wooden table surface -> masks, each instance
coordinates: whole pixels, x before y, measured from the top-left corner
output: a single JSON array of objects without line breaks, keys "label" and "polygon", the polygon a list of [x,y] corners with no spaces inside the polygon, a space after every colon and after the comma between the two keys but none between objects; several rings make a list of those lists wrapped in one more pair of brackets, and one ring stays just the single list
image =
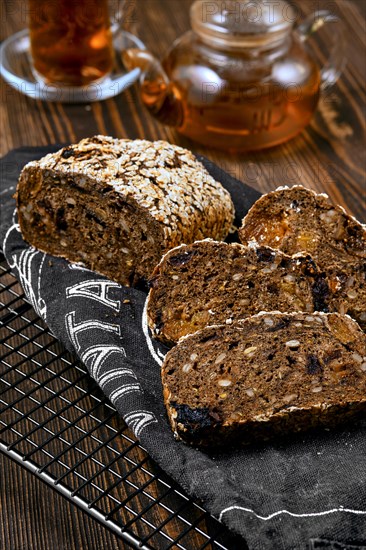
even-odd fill
[{"label": "wooden table surface", "polygon": [[[311,124],[296,138],[285,144],[262,153],[233,155],[200,146],[181,136],[173,130],[154,121],[145,111],[135,86],[115,98],[86,105],[72,105],[35,101],[20,94],[1,81],[1,113],[0,154],[4,154],[10,149],[25,145],[42,145],[64,142],[74,142],[84,137],[99,133],[119,137],[155,139],[165,139],[204,154],[230,173],[263,192],[271,190],[280,185],[300,183],[317,190],[325,192],[335,201],[345,207],[362,221],[366,222],[365,131],[365,71],[366,40],[365,25],[366,1],[359,0],[295,0],[300,12],[307,14],[316,9],[330,9],[343,19],[346,38],[346,67],[338,83],[324,94]],[[123,543],[39,481],[0,454],[0,512],[1,516],[0,541],[6,532],[11,541],[11,550],[111,549],[124,548]],[[138,35],[155,54],[162,55],[173,40],[189,28],[188,10],[191,0],[127,0],[129,10],[126,26]],[[1,3],[1,40],[26,26],[26,2],[22,0]],[[319,41],[314,41],[314,52],[321,63],[327,58],[324,37]]]}]

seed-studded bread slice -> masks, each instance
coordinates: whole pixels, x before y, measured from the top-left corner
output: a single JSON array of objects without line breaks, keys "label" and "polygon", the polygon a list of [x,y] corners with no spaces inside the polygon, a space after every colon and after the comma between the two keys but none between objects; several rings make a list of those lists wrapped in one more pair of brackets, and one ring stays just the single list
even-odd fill
[{"label": "seed-studded bread slice", "polygon": [[341,265],[355,262],[366,259],[366,227],[346,213],[342,207],[330,204],[326,195],[316,193],[301,186],[295,186],[291,188],[280,188],[261,197],[252,207],[243,220],[242,227],[239,231],[240,241],[245,244],[254,239],[260,244],[278,248],[290,255],[304,251],[312,255],[313,259],[323,268],[335,263]]},{"label": "seed-studded bread slice", "polygon": [[204,167],[189,151],[163,141],[152,142],[141,140],[116,139],[97,135],[26,165],[20,176],[17,192],[17,204],[20,226],[24,239],[43,251],[77,262],[81,261],[88,267],[126,285],[148,277],[165,251],[184,242],[189,243],[201,238],[211,237],[220,240],[226,237],[232,225],[234,210],[229,193],[211,177]]},{"label": "seed-studded bread slice", "polygon": [[207,446],[251,443],[319,426],[330,427],[366,412],[366,336],[350,317],[337,314],[276,313],[272,312],[256,315],[229,325],[211,326],[184,338],[167,354],[162,369],[162,380],[166,407],[172,428],[178,438],[197,446]]},{"label": "seed-studded bread slice", "polygon": [[299,255],[291,257],[269,247],[255,246],[245,247],[237,243],[229,244],[207,240],[187,245],[183,245],[168,252],[155,269],[149,282],[150,288],[147,312],[149,324],[155,338],[169,344],[175,344],[181,337],[212,324],[230,323],[234,320],[241,319],[259,312],[275,310],[288,312],[295,311],[328,311],[328,301],[330,293],[327,283],[310,256]]},{"label": "seed-studded bread slice", "polygon": [[364,331],[366,331],[366,260],[342,266],[333,265],[325,269],[326,278],[330,291],[328,301],[329,311],[347,314],[356,320]]},{"label": "seed-studded bread slice", "polygon": [[[331,288],[335,293],[334,299],[337,304],[342,300],[344,313],[348,313],[366,328],[366,227],[345,212],[342,207],[332,205],[325,194],[317,194],[301,186],[295,186],[291,188],[281,188],[262,197],[253,205],[244,219],[239,234],[242,244],[247,244],[253,239],[259,244],[277,248],[290,255],[302,252],[310,254],[319,267],[328,277]],[[340,310],[331,303],[331,310]]]}]

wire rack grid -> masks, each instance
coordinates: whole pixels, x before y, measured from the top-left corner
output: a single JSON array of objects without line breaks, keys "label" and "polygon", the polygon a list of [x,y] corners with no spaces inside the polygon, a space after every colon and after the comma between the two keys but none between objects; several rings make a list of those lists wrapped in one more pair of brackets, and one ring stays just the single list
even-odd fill
[{"label": "wire rack grid", "polygon": [[89,375],[85,367],[63,348],[26,300],[23,291],[1,255],[0,260],[0,323],[1,335],[0,376],[0,450],[112,531],[133,547],[148,550],[180,549],[185,550],[243,550],[246,544],[236,538],[190,497],[154,463]]}]

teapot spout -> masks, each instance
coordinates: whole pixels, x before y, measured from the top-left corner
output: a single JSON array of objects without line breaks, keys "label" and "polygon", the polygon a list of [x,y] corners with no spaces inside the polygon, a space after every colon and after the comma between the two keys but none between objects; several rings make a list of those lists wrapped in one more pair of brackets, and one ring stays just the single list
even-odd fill
[{"label": "teapot spout", "polygon": [[137,68],[141,69],[140,84],[140,95],[145,106],[153,117],[166,125],[176,127],[180,127],[183,120],[183,109],[177,91],[174,87],[160,62],[152,53],[147,50],[135,48],[129,48],[124,51],[122,55],[122,59],[126,69],[131,70]]}]

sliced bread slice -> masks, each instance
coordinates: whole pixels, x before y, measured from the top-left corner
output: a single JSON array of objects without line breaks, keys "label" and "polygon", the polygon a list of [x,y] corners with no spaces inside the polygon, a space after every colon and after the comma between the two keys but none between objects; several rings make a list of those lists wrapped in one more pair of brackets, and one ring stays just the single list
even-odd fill
[{"label": "sliced bread slice", "polygon": [[194,445],[205,447],[232,444],[248,444],[319,426],[331,427],[366,411],[366,336],[350,317],[337,314],[278,313],[272,312],[256,315],[229,325],[211,326],[184,338],[167,354],[162,369],[162,379],[165,402],[169,419],[176,437]]},{"label": "sliced bread slice", "polygon": [[150,290],[147,310],[149,325],[155,337],[168,344],[175,344],[181,337],[212,324],[231,323],[237,319],[241,319],[264,310],[295,311],[328,311],[329,288],[321,273],[310,257],[299,255],[292,258],[277,250],[261,246],[245,247],[239,244],[229,244],[207,240],[178,247],[168,252],[154,271],[150,283]]},{"label": "sliced bread slice", "polygon": [[280,188],[261,197],[252,207],[243,220],[239,235],[241,242],[246,245],[253,240],[260,245],[270,246],[290,255],[298,253],[310,254],[321,270],[326,274],[333,296],[330,302],[330,310],[350,314],[365,330],[366,326],[366,227],[348,214],[342,207],[331,204],[326,195],[316,193],[301,186],[295,186],[291,188]]}]

